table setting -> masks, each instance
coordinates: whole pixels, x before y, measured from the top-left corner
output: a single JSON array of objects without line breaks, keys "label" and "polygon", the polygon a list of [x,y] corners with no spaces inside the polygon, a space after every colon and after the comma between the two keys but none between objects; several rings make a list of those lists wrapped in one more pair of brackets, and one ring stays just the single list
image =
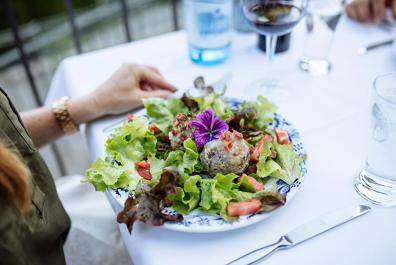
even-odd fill
[{"label": "table setting", "polygon": [[[85,125],[82,129],[90,151],[91,169],[87,171],[87,181],[103,192],[114,211],[114,222],[121,220],[119,227],[126,248],[134,265],[172,264],[395,264],[396,254],[393,245],[396,239],[396,230],[392,227],[396,217],[393,181],[395,160],[395,118],[396,46],[393,40],[396,36],[392,26],[360,24],[340,14],[336,23],[326,20],[328,28],[321,27],[314,9],[295,11],[292,24],[267,39],[267,56],[257,47],[257,34],[232,32],[232,41],[226,52],[227,56],[215,64],[198,62],[193,57],[201,52],[189,46],[191,38],[188,24],[187,29],[66,58],[56,70],[46,102],[68,94],[72,99],[89,93],[102,82],[123,62],[157,66],[165,78],[180,89],[171,100],[144,99],[144,108],[121,116],[110,116]],[[225,155],[216,153],[215,141],[231,143],[230,150],[241,147],[235,156],[245,153],[240,137],[245,133],[239,119],[237,125],[227,113],[237,113],[253,109],[255,117],[246,127],[271,140],[262,141],[254,173],[248,171],[249,158],[242,158],[245,168],[231,170],[233,164],[214,165],[213,152],[224,160]],[[169,147],[163,155],[158,148],[150,147],[150,140],[160,132],[166,132],[179,112],[187,113],[189,124],[202,123],[205,128],[219,124],[221,134],[200,144],[197,127],[184,138],[178,148]],[[126,156],[143,180],[109,181],[99,176],[98,161],[108,167],[123,165]],[[167,203],[168,196],[158,203],[160,213],[144,212],[137,207],[170,191],[160,186],[174,182],[172,201],[173,208]],[[121,152],[125,157],[112,156],[125,138],[131,145],[140,136],[141,154]],[[247,5],[243,10],[253,23],[262,23],[256,16],[267,10],[253,1],[241,1]],[[289,50],[274,55],[276,37],[292,31]],[[260,205],[252,212],[232,213],[232,203],[254,202]],[[212,203],[206,203],[205,185],[211,185]],[[264,175],[264,165],[276,164],[278,170]],[[186,182],[196,177],[193,188],[187,188]],[[175,179],[174,167],[185,173]],[[267,147],[269,151],[265,161],[259,160]],[[205,127],[204,117],[210,117],[212,125]],[[164,112],[170,111],[171,119],[164,122]],[[306,1],[290,1],[303,7]],[[248,142],[257,148],[261,140]],[[252,205],[237,204],[239,210]],[[260,34],[265,25],[256,25]],[[195,192],[199,194],[195,202],[191,203]],[[223,199],[213,200],[214,192]],[[154,175],[153,166],[161,164]],[[173,161],[169,155],[181,156]],[[145,183],[140,191],[137,183]],[[124,135],[128,129],[135,133]],[[262,117],[264,125],[257,125]],[[260,114],[271,114],[269,119]]]}]

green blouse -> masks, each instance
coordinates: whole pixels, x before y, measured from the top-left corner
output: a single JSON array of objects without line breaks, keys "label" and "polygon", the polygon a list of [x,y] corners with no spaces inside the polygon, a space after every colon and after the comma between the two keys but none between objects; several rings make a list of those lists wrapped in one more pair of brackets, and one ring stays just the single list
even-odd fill
[{"label": "green blouse", "polygon": [[9,204],[0,194],[0,265],[52,265],[65,264],[65,260],[63,250],[63,244],[66,239],[70,226],[70,220],[58,197],[52,176],[40,154],[34,146],[32,141],[28,135],[17,112],[4,91],[0,89],[0,140],[5,141],[15,147],[22,159],[27,165],[31,172],[32,203],[27,215],[23,217],[19,215],[14,206]]}]

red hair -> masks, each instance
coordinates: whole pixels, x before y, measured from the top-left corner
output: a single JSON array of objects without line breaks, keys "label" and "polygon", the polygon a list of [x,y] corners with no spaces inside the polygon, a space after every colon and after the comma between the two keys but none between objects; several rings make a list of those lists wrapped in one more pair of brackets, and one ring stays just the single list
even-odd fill
[{"label": "red hair", "polygon": [[13,203],[18,210],[23,214],[26,213],[29,208],[31,201],[31,192],[29,178],[30,174],[29,170],[16,153],[11,150],[4,142],[0,141],[0,196],[3,197],[11,203]]}]

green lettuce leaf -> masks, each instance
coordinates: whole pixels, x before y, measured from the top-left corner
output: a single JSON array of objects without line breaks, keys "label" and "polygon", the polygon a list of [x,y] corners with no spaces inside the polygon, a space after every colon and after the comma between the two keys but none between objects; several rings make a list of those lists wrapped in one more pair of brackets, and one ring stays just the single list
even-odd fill
[{"label": "green lettuce leaf", "polygon": [[245,101],[241,104],[241,108],[254,108],[256,111],[256,115],[254,119],[252,124],[253,128],[260,129],[265,129],[267,128],[269,123],[273,121],[274,114],[276,110],[276,106],[263,96],[259,95],[256,100],[257,101]]},{"label": "green lettuce leaf", "polygon": [[271,159],[269,159],[264,162],[258,163],[257,166],[257,175],[262,178],[268,177],[272,177],[280,179],[287,183],[287,184],[291,184],[294,180],[295,179],[290,178],[287,173],[278,163]]},{"label": "green lettuce leaf", "polygon": [[238,189],[239,185],[234,183],[234,180],[239,177],[235,174],[231,173],[226,175],[221,174],[217,174],[213,179],[203,179],[201,182],[201,189],[202,191],[201,196],[200,207],[203,211],[214,214],[219,213],[225,220],[232,221],[238,218],[228,216],[227,212],[227,208],[228,204],[232,201],[240,202],[242,201],[246,201],[254,197],[254,193],[242,191]]},{"label": "green lettuce leaf", "polygon": [[199,154],[195,143],[192,139],[188,138],[188,139],[184,141],[183,145],[184,147],[184,151],[180,150],[176,150],[169,153],[164,165],[165,167],[172,166],[176,166],[182,176],[185,173],[192,174],[190,173],[196,172],[199,167]]},{"label": "green lettuce leaf", "polygon": [[202,179],[201,190],[202,190],[201,197],[200,206],[203,211],[213,214],[219,213],[226,220],[233,219],[228,217],[227,212],[227,208],[226,210],[228,204],[231,199],[231,197],[226,196],[221,192],[216,187],[217,180],[211,179]]},{"label": "green lettuce leaf", "polygon": [[292,182],[301,176],[300,163],[305,160],[305,156],[298,156],[295,152],[292,144],[283,145],[277,144],[275,144],[275,150],[277,153],[277,161],[285,171],[286,171],[290,178]]},{"label": "green lettuce leaf", "polygon": [[163,171],[163,169],[165,165],[165,161],[161,159],[156,158],[154,155],[150,155],[147,160],[150,165],[150,172],[152,176],[152,181],[151,179],[152,185],[157,184],[159,180]]},{"label": "green lettuce leaf", "polygon": [[257,176],[261,178],[272,177],[280,179],[289,184],[295,179],[290,178],[286,171],[275,161],[271,158],[272,150],[274,146],[274,144],[268,141],[264,141],[263,149],[262,150],[260,154],[258,163],[257,164]]},{"label": "green lettuce leaf", "polygon": [[184,172],[190,174],[194,172],[195,167],[198,163],[199,159],[199,155],[195,141],[194,141],[190,138],[186,139],[183,144],[185,151],[183,155],[183,164]]},{"label": "green lettuce leaf", "polygon": [[212,108],[214,111],[215,116],[219,117],[224,120],[228,120],[232,118],[234,114],[230,106],[225,102],[224,97],[215,93],[209,93],[202,97],[198,97],[194,98],[193,99],[198,103],[200,111],[204,111],[208,108]]},{"label": "green lettuce leaf", "polygon": [[170,196],[172,202],[172,206],[175,211],[181,214],[185,215],[195,209],[198,204],[200,200],[201,191],[199,186],[200,184],[201,178],[198,174],[193,176],[189,176],[185,181],[183,187],[176,187],[176,193]]},{"label": "green lettuce leaf", "polygon": [[146,118],[142,117],[136,117],[133,121],[124,123],[121,127],[117,128],[108,138],[106,142],[106,150],[110,156],[115,158],[118,162],[122,163],[126,163],[128,161],[136,162],[141,160],[149,154],[155,154],[156,150],[156,146],[157,140],[155,136],[148,129],[148,122]]},{"label": "green lettuce leaf", "polygon": [[130,167],[122,166],[106,161],[100,158],[99,157],[85,173],[86,179],[83,183],[90,183],[94,186],[97,191],[103,191],[107,188],[127,188],[134,189],[140,180],[140,177],[137,178],[135,177],[137,173],[134,167]]},{"label": "green lettuce leaf", "polygon": [[184,152],[180,150],[177,150],[169,152],[165,162],[165,167],[173,166],[178,167],[183,164],[183,156]]},{"label": "green lettuce leaf", "polygon": [[[293,183],[295,179],[299,178],[301,174],[299,164],[306,158],[298,156],[294,151],[292,144],[285,145],[281,145],[276,143],[270,145],[268,141],[266,141],[263,149],[260,155],[259,160],[257,164],[257,175],[261,178],[271,177],[280,179],[289,184]],[[275,160],[271,158],[271,148],[276,152],[277,156]]]},{"label": "green lettuce leaf", "polygon": [[169,99],[165,99],[155,97],[143,99],[143,103],[149,117],[154,118],[157,126],[162,132],[168,133],[172,125],[174,117],[179,113],[188,111],[187,107],[183,104],[181,100],[176,98]]},{"label": "green lettuce leaf", "polygon": [[135,168],[135,163],[155,154],[156,150],[156,144],[157,140],[153,133],[148,130],[148,122],[146,118],[142,117],[136,117],[133,121],[124,123],[121,127],[117,128],[108,138],[106,142],[106,153],[105,160],[99,158],[92,164],[91,168],[86,171],[87,182],[92,183],[97,190],[103,190],[107,188],[127,188],[130,190],[135,190],[137,185],[141,179]]},{"label": "green lettuce leaf", "polygon": [[239,187],[240,190],[248,192],[252,192],[252,193],[256,192],[255,186],[251,183],[246,175],[244,175],[238,183]]}]

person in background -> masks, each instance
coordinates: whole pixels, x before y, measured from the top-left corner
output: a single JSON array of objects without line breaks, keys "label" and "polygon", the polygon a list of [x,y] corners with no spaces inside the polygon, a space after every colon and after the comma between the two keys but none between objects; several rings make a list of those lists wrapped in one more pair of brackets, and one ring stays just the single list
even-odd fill
[{"label": "person in background", "polygon": [[388,7],[391,11],[394,20],[396,17],[396,0],[354,0],[348,4],[346,8],[346,12],[348,16],[356,20],[361,22],[372,23],[380,23],[384,21],[385,17],[386,10]]},{"label": "person in background", "polygon": [[[167,97],[176,91],[175,87],[166,81],[155,68],[146,66],[125,64],[104,83],[91,93],[77,99],[70,100],[66,97],[54,102],[52,108],[44,107],[23,113],[19,115],[5,93],[0,88],[0,265],[7,265],[64,265],[65,261],[63,246],[70,228],[70,219],[59,199],[52,176],[37,149],[55,140],[65,134],[78,131],[79,125],[110,114],[120,114],[140,106],[143,98],[152,97]],[[95,264],[93,261],[85,264]]]}]

